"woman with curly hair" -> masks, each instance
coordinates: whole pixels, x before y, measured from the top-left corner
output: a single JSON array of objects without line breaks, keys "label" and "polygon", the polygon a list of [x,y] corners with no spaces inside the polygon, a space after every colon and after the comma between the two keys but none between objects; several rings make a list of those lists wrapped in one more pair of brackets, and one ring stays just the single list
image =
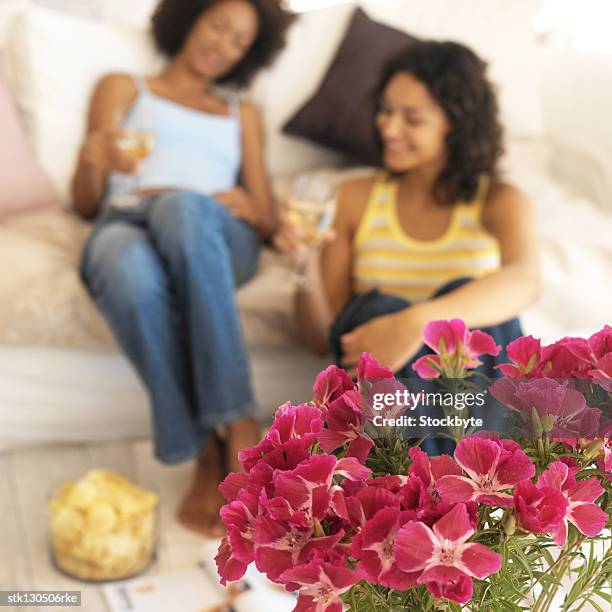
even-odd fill
[{"label": "woman with curly hair", "polygon": [[[218,84],[243,86],[281,50],[290,17],[280,6],[279,0],[162,0],[152,17],[152,32],[157,47],[169,60],[161,72],[153,77],[112,73],[101,80],[92,97],[87,132],[73,183],[75,205],[84,217],[97,220],[81,258],[80,276],[150,394],[156,457],[166,464],[197,458],[194,483],[181,505],[177,517],[187,527],[204,534],[221,535],[219,509],[223,501],[216,487],[229,470],[239,470],[238,450],[258,442],[257,407],[251,384],[250,371],[235,300],[235,287],[244,284],[255,274],[261,244],[277,227],[265,166],[261,123],[257,108],[217,89]],[[139,162],[123,148],[136,133],[155,143],[144,160]],[[218,434],[224,429],[223,444]]]},{"label": "woman with curly hair", "polygon": [[[539,284],[534,214],[527,196],[499,178],[498,163],[503,148],[495,92],[486,78],[486,64],[465,46],[451,42],[422,41],[412,44],[388,62],[380,82],[375,127],[380,140],[383,170],[372,177],[351,180],[340,187],[333,236],[321,253],[320,279],[312,265],[311,282],[322,282],[322,291],[300,291],[297,301],[297,317],[305,339],[314,350],[325,351],[330,344],[338,363],[354,374],[361,353],[368,351],[400,376],[414,376],[410,365],[427,351],[421,340],[424,325],[431,320],[462,318],[469,327],[484,328],[503,346],[522,334],[516,315],[536,298]],[[296,229],[285,222],[274,239],[282,250],[295,250],[300,241]],[[495,359],[487,357],[482,369],[494,376]]]}]

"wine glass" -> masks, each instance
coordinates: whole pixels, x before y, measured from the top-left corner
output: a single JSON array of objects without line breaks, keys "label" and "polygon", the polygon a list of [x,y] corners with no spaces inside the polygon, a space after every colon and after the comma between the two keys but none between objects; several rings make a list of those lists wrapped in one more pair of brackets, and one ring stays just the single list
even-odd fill
[{"label": "wine glass", "polygon": [[[115,141],[116,146],[128,157],[134,161],[141,162],[150,156],[155,146],[156,125],[154,111],[149,107],[143,105],[138,110],[138,114],[130,123],[126,130],[123,126],[123,113],[117,114],[116,123],[122,131]],[[142,187],[140,171],[133,178],[133,188],[131,194],[114,198],[113,205],[120,207],[129,207],[136,206],[141,199],[140,192]]]},{"label": "wine glass", "polygon": [[336,185],[330,174],[322,172],[300,175],[292,184],[290,196],[287,203],[287,214],[290,221],[301,230],[301,240],[306,248],[306,253],[299,258],[294,274],[294,280],[299,284],[304,284],[306,270],[309,262],[323,243],[325,237],[333,222],[335,212],[336,196]]}]

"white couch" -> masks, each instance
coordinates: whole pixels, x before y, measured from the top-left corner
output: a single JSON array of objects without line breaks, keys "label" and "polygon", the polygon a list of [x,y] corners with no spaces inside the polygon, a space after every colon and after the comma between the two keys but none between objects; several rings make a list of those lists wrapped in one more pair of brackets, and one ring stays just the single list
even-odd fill
[{"label": "white couch", "polygon": [[[612,58],[607,58],[607,82],[594,59],[565,56],[551,56],[536,49],[530,23],[535,2],[528,0],[460,0],[451,4],[445,0],[365,0],[359,3],[375,18],[419,35],[464,40],[490,59],[493,75],[499,84],[509,143],[506,165],[510,177],[532,195],[541,218],[544,276],[543,298],[523,316],[527,331],[548,339],[574,333],[589,333],[610,320],[612,264],[612,142],[608,113],[612,105]],[[79,283],[75,264],[91,226],[68,211],[23,216],[0,223],[0,449],[46,441],[93,440],[146,435],[149,429],[147,398],[127,359],[119,353],[109,331]],[[14,95],[38,157],[59,192],[67,199],[68,183],[82,129],[88,93],[97,76],[111,69],[151,71],[158,61],[148,45],[145,34],[116,24],[135,14],[116,10],[123,2],[107,0],[108,11],[95,10],[98,17],[112,14],[115,22],[93,21],[38,7],[27,0],[0,0],[0,38]],[[344,31],[352,6],[344,5],[303,15],[290,34],[288,46],[273,68],[260,76],[248,93],[265,111],[270,169],[278,189],[296,172],[340,163],[339,156],[280,134],[279,127],[315,89]],[[296,339],[290,316],[292,291],[287,269],[277,255],[267,252],[258,278],[238,293],[259,398],[268,416],[282,400],[308,400],[314,374],[326,361],[307,355]],[[580,104],[588,105],[588,120],[568,128]],[[152,0],[139,0],[139,15],[145,15]],[[572,90],[576,78],[584,85],[580,93]],[[539,78],[540,62],[546,67],[546,79]]]}]

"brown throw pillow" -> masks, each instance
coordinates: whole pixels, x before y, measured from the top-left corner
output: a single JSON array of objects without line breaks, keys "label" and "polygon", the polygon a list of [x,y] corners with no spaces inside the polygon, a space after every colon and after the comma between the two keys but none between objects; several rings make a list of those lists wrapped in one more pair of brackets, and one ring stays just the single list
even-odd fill
[{"label": "brown throw pillow", "polygon": [[363,10],[359,8],[353,12],[347,32],[321,85],[315,95],[283,126],[283,131],[287,134],[304,138],[346,154],[360,162],[375,165],[380,163],[379,149],[373,125],[376,109],[374,94],[383,66],[389,57],[417,39],[403,32],[371,20]]}]

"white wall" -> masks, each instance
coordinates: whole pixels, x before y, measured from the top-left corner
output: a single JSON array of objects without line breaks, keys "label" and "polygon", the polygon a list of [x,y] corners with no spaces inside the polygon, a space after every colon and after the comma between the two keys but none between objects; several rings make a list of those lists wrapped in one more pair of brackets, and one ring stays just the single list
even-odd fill
[{"label": "white wall", "polygon": [[[30,3],[38,4],[65,11],[80,16],[95,19],[106,19],[127,24],[142,25],[146,20],[157,3],[157,0],[0,0],[0,28],[5,27],[6,21],[5,17],[14,12],[16,7]],[[0,38],[4,32],[0,31]]]},{"label": "white wall", "polygon": [[612,2],[608,0],[541,0],[541,11],[535,25],[541,36],[542,42],[550,47],[570,49],[583,53],[591,53],[612,55],[612,38],[610,34],[610,25],[612,21]]}]

